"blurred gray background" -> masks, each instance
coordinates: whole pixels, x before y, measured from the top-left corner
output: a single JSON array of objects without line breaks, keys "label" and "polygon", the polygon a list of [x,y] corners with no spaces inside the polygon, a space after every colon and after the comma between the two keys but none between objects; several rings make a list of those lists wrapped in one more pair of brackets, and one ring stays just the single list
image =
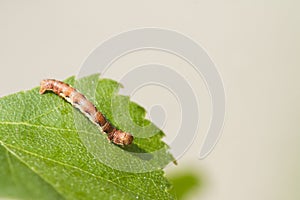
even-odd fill
[{"label": "blurred gray background", "polygon": [[[300,134],[300,104],[299,54],[300,50],[300,2],[295,0],[281,1],[266,0],[262,1],[199,1],[195,0],[179,1],[146,1],[142,0],[120,1],[72,1],[68,0],[40,1],[0,0],[0,96],[6,95],[38,86],[40,80],[44,78],[64,79],[79,72],[82,63],[92,50],[105,40],[121,32],[142,27],[158,27],[178,31],[190,37],[204,48],[216,65],[223,79],[227,99],[225,124],[222,137],[213,152],[205,160],[199,160],[199,151],[209,125],[211,114],[210,99],[203,80],[195,75],[189,65],[174,55],[151,50],[132,53],[117,60],[103,76],[117,80],[132,67],[151,62],[158,62],[171,66],[186,77],[200,99],[201,121],[198,131],[199,135],[192,145],[178,161],[178,166],[171,165],[166,168],[166,173],[172,175],[186,171],[190,172],[202,183],[183,198],[188,199],[219,200],[264,200],[268,199],[277,200],[287,199],[295,200],[300,198],[300,160],[299,156]],[[166,134],[165,142],[172,141],[180,120],[178,103],[170,96],[166,95],[162,98],[161,103],[167,102],[173,109],[168,109],[161,127]],[[132,99],[142,105],[151,113],[151,98],[164,93],[160,88],[145,88],[132,95]],[[157,110],[153,109],[153,117]]]}]

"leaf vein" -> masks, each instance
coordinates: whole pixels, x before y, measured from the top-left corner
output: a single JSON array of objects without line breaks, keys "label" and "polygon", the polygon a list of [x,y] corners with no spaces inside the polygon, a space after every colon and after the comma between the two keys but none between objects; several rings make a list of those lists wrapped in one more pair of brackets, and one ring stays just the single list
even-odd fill
[{"label": "leaf vein", "polygon": [[[1,143],[8,151],[14,155],[19,159],[26,164],[26,162],[21,159],[21,158],[11,151],[6,147],[10,147],[12,148],[23,152],[36,157],[47,160],[54,163],[77,170],[84,173],[96,178],[96,179],[100,179],[111,183],[118,187],[123,189],[135,195],[135,192],[128,189],[128,188],[121,185],[111,180],[103,178],[104,177],[99,176],[88,171],[82,169],[76,166],[70,165],[66,163],[54,160],[50,158],[45,157],[41,155],[28,151],[24,149],[19,148],[9,144],[4,144],[4,142],[2,141],[0,141],[0,145]],[[27,165],[27,166],[37,174],[39,175],[39,173],[32,168]],[[147,197],[151,197],[146,194],[144,194],[146,198]],[[52,185],[52,184],[48,182],[48,183]]]}]

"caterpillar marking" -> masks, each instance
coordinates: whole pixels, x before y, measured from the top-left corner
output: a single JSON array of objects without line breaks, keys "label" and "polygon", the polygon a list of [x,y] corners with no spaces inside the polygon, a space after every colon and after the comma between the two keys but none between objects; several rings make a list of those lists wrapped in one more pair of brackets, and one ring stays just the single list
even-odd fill
[{"label": "caterpillar marking", "polygon": [[68,84],[54,79],[43,79],[40,84],[40,89],[39,94],[43,94],[47,91],[51,91],[64,99],[78,109],[95,124],[100,127],[102,131],[106,133],[109,140],[115,144],[123,146],[131,144],[133,140],[133,136],[129,133],[125,132],[114,127],[96,107],[82,94]]}]

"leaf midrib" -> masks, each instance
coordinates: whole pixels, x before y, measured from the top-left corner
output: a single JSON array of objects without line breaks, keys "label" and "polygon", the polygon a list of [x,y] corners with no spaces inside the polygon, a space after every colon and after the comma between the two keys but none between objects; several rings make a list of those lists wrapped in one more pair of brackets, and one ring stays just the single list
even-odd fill
[{"label": "leaf midrib", "polygon": [[[36,171],[32,168],[21,158],[12,151],[9,147],[25,153],[54,163],[59,164],[62,166],[69,167],[78,170],[95,178],[103,180],[109,182],[113,184],[119,188],[121,188],[129,192],[134,196],[137,194],[135,192],[130,190],[126,187],[124,187],[117,183],[112,180],[114,180],[120,179],[126,177],[119,177],[115,179],[111,180],[103,178],[104,177],[99,176],[88,171],[86,171],[76,166],[70,165],[69,164],[54,160],[50,158],[45,157],[39,154],[28,151],[10,144],[7,144],[0,140],[0,145],[4,147],[5,149],[19,160],[24,164],[31,170],[45,181],[51,185],[55,190],[56,191],[64,197],[62,193],[61,193],[57,190],[56,189],[51,182],[49,182],[45,179]],[[60,128],[41,125],[29,124],[31,123],[24,122],[20,122],[2,121],[0,124],[5,125],[23,125],[33,127],[43,128],[47,129],[63,131],[78,131],[83,133],[94,134],[94,133],[87,132],[82,130],[64,129]],[[144,193],[142,193],[138,195],[142,195],[146,198],[151,198],[152,197]]]}]

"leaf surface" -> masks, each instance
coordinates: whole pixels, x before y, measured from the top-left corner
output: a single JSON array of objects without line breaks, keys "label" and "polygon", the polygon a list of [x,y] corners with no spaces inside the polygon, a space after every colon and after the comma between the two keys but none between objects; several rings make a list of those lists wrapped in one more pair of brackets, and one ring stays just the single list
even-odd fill
[{"label": "leaf surface", "polygon": [[145,118],[145,110],[129,100],[129,97],[118,95],[120,86],[117,82],[106,79],[99,79],[99,75],[94,75],[75,81],[74,77],[64,80],[79,89],[107,118],[112,124],[125,131],[132,133],[135,138],[133,144],[128,147],[120,147],[110,143],[95,124],[64,100],[52,92],[40,95],[37,88],[0,98],[0,197],[23,199],[172,199],[173,197],[168,191],[170,186],[162,169],[174,158],[168,153],[168,146],[160,140],[165,134]]}]

